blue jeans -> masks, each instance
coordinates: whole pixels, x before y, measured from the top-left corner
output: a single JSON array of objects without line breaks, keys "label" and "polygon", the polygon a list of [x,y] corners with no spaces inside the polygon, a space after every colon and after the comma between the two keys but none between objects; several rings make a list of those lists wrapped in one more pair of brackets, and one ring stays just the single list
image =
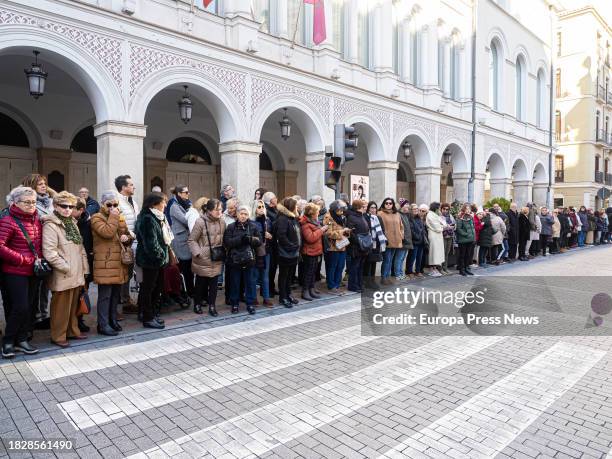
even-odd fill
[{"label": "blue jeans", "polygon": [[230,268],[230,294],[229,298],[231,306],[238,306],[239,304],[241,279],[243,279],[245,289],[246,305],[254,305],[256,297],[256,289],[255,278],[256,267],[248,267],[244,268],[232,265]]},{"label": "blue jeans", "polygon": [[381,278],[388,278],[391,274],[391,268],[393,263],[393,259],[397,249],[395,248],[391,248],[387,247],[383,253],[383,259],[381,267]]},{"label": "blue jeans", "polygon": [[327,285],[328,289],[335,289],[339,288],[341,283],[342,277],[342,273],[345,266],[346,256],[346,252],[329,252],[326,261],[326,275]]},{"label": "blue jeans", "polygon": [[422,259],[423,249],[423,245],[414,245],[409,262],[408,270],[408,274],[415,274],[420,272],[422,267],[421,265]]},{"label": "blue jeans", "polygon": [[360,257],[351,257],[352,262],[349,267],[348,290],[357,292],[362,290],[362,284],[363,268],[364,262],[366,257],[362,256]]},{"label": "blue jeans", "polygon": [[393,259],[393,276],[398,277],[403,276],[403,265],[408,252],[407,249],[395,249],[395,255]]},{"label": "blue jeans", "polygon": [[501,250],[499,255],[497,256],[497,260],[500,260],[507,257],[509,252],[509,244],[507,239],[504,239],[503,242],[503,246],[502,244],[503,249]]},{"label": "blue jeans", "polygon": [[264,258],[264,268],[256,268],[254,273],[255,277],[255,286],[259,285],[261,288],[261,294],[264,299],[270,299],[269,282],[269,276],[270,258],[271,258],[270,254],[266,254]]},{"label": "blue jeans", "polygon": [[582,231],[578,233],[578,246],[583,247],[585,243],[587,233],[584,231]]}]

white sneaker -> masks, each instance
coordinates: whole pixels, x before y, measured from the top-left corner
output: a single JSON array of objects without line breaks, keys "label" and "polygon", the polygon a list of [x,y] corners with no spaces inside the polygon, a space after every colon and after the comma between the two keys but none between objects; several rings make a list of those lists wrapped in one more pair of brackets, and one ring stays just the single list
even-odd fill
[{"label": "white sneaker", "polygon": [[428,274],[432,277],[439,277],[443,275],[439,272],[437,271],[433,271]]}]

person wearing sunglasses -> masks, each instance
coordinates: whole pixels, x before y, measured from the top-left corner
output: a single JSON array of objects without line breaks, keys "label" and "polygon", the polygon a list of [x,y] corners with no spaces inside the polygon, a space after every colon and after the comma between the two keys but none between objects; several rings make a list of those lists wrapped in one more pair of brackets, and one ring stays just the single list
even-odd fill
[{"label": "person wearing sunglasses", "polygon": [[[378,212],[378,217],[381,221],[385,229],[385,235],[387,239],[387,243],[383,258],[381,269],[381,285],[390,285],[393,283],[391,279],[393,261],[397,252],[403,249],[404,229],[403,222],[397,210],[395,200],[387,196],[383,201]],[[396,274],[401,280],[401,264],[399,270]],[[401,256],[396,259],[400,260]]]},{"label": "person wearing sunglasses", "polygon": [[169,221],[174,237],[172,244],[172,249],[178,260],[179,264],[179,269],[183,277],[188,297],[193,297],[194,291],[194,275],[191,269],[192,259],[192,254],[188,247],[189,229],[186,214],[192,206],[192,202],[190,199],[190,192],[187,186],[179,184],[174,189],[175,201],[169,205],[167,212],[170,216]]},{"label": "person wearing sunglasses", "polygon": [[344,268],[346,260],[346,248],[350,231],[346,226],[346,218],[345,213],[347,209],[347,205],[345,201],[337,200],[330,204],[329,211],[325,216],[323,220],[323,225],[328,227],[324,237],[327,239],[325,245],[327,249],[326,264],[326,278],[328,291],[333,294],[340,295],[343,293],[339,290],[342,279],[342,272]]},{"label": "person wearing sunglasses", "polygon": [[43,225],[43,239],[42,243],[43,255],[53,269],[49,278],[47,284],[52,293],[50,308],[50,316],[51,342],[62,348],[69,347],[68,339],[86,339],[86,335],[82,334],[78,326],[77,312],[80,293],[85,284],[85,277],[89,272],[89,266],[82,238],[72,213],[77,201],[77,197],[65,190],[53,196],[54,213],[41,218]]},{"label": "person wearing sunglasses", "polygon": [[[263,299],[263,305],[269,307],[273,307],[272,297],[269,286],[269,272],[271,253],[273,249],[272,242],[272,224],[267,215],[265,203],[262,199],[257,199],[252,203],[251,214],[251,218],[257,227],[261,235],[263,235],[263,244],[257,248],[257,253],[256,268],[254,272],[256,279],[256,285],[260,287],[260,293]],[[259,304],[256,296],[255,305]]]},{"label": "person wearing sunglasses", "polygon": [[128,279],[129,270],[127,265],[123,263],[121,258],[122,252],[132,243],[133,239],[125,220],[119,209],[119,198],[114,190],[109,190],[102,193],[101,200],[102,205],[100,211],[92,216],[91,223],[94,244],[94,280],[98,287],[97,314],[97,330],[99,334],[110,336],[116,336],[122,329],[117,320],[117,310],[120,299],[121,287]]},{"label": "person wearing sunglasses", "polygon": [[[3,283],[2,296],[6,325],[2,339],[2,358],[13,358],[18,351],[27,354],[34,354],[39,351],[27,341],[32,332],[32,325],[31,318],[34,312],[34,305],[31,300],[37,285],[38,279],[34,275],[34,265],[38,256],[42,256],[42,228],[36,208],[37,200],[35,191],[31,187],[19,186],[11,191],[8,197],[9,205],[8,214],[0,218],[0,268],[3,274]],[[35,250],[36,254],[31,249],[28,239],[29,238]]]}]

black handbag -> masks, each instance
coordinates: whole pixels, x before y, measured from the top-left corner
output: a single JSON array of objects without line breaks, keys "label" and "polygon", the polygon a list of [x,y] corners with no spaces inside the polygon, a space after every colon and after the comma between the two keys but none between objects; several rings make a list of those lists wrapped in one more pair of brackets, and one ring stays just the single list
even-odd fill
[{"label": "black handbag", "polygon": [[372,237],[370,233],[366,233],[368,234],[356,234],[356,238],[358,247],[361,252],[367,252],[371,250],[373,246],[373,241]]},{"label": "black handbag", "polygon": [[203,219],[205,225],[206,233],[210,249],[211,260],[214,262],[221,262],[225,261],[226,257],[226,252],[224,246],[212,246],[206,221],[207,220]]},{"label": "black handbag", "polygon": [[11,216],[21,230],[29,246],[29,247],[36,259],[34,266],[34,275],[39,278],[45,278],[49,276],[52,272],[53,268],[46,259],[39,257],[39,256],[28,234],[20,220],[13,216]]},{"label": "black handbag", "polygon": [[[249,244],[245,249],[237,250],[235,249],[231,250],[231,261],[233,265],[244,266],[253,266],[256,260],[254,251]],[[250,224],[247,223],[247,235],[250,239]]]}]

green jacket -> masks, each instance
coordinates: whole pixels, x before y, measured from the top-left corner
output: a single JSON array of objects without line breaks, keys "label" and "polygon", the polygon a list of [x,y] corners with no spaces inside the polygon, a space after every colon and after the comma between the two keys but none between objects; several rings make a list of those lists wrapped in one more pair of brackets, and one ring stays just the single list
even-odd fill
[{"label": "green jacket", "polygon": [[465,243],[475,243],[475,231],[473,217],[467,215],[462,218],[456,218],[456,238],[458,244]]},{"label": "green jacket", "polygon": [[153,214],[149,209],[143,209],[138,216],[134,228],[138,243],[136,253],[136,264],[143,268],[154,269],[163,267],[167,265],[169,261],[168,245],[164,242],[161,223]]}]

